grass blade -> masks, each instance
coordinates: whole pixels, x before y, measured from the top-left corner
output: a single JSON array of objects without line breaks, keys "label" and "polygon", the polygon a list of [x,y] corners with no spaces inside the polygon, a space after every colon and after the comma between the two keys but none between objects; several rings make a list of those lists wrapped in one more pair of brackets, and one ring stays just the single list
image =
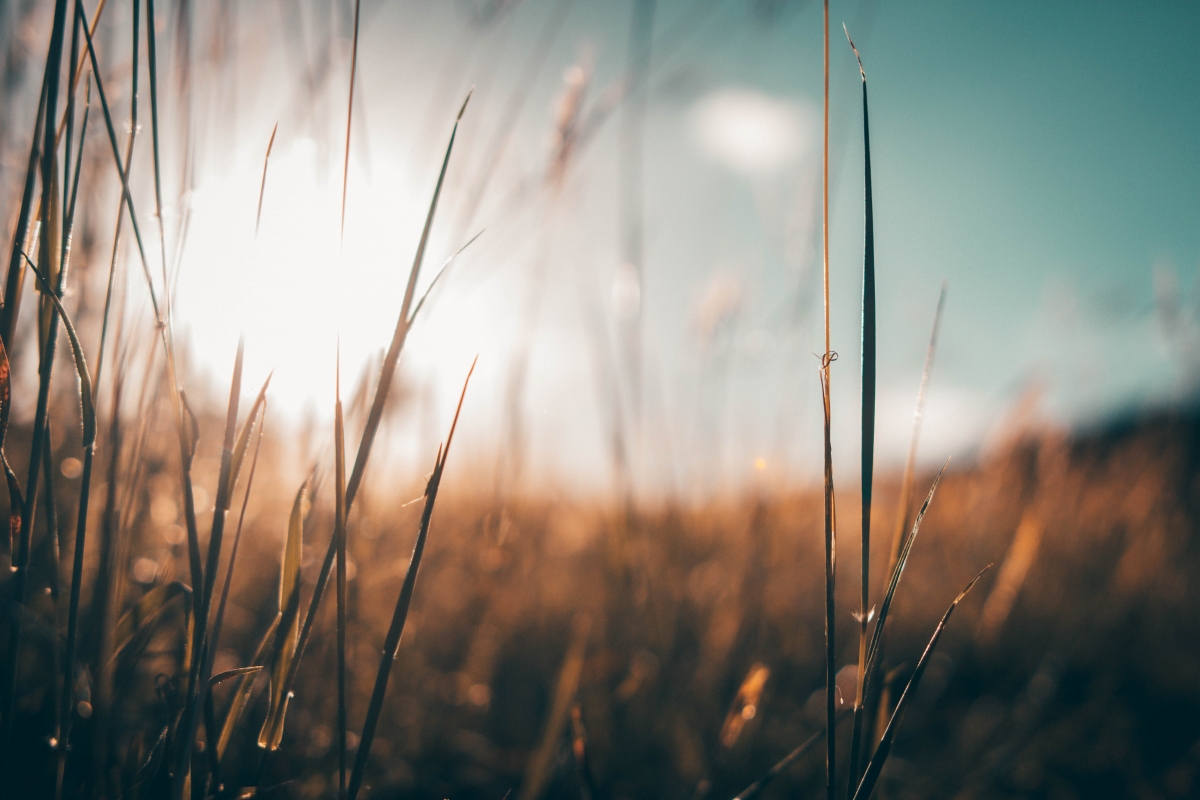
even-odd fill
[{"label": "grass blade", "polygon": [[859,623],[859,645],[857,693],[854,703],[854,717],[849,765],[849,786],[853,786],[858,776],[864,710],[869,612],[870,566],[870,534],[872,501],[877,365],[876,295],[874,253],[872,180],[871,172],[867,83],[860,56],[844,24],[846,36],[858,62],[862,84],[864,163],[864,246],[861,335],[861,535],[860,608],[856,618]]},{"label": "grass blade", "polygon": [[11,563],[14,541],[19,532],[20,520],[20,510],[23,506],[23,495],[18,479],[10,466],[4,453],[4,446],[11,407],[11,368],[3,341],[0,341],[0,458],[6,475],[10,501],[10,509],[9,530],[7,540],[7,552]]},{"label": "grass blade", "polygon": [[541,795],[546,783],[563,729],[566,723],[579,686],[590,632],[590,618],[581,614],[576,617],[567,653],[560,671],[552,703],[539,744],[528,763],[518,800],[534,800]]},{"label": "grass blade", "polygon": [[269,160],[278,127],[278,121],[274,126],[270,136],[264,159],[262,176],[256,214],[255,234],[257,235],[260,227],[261,217]]},{"label": "grass blade", "polygon": [[[253,687],[256,674],[247,674],[240,679],[224,721],[217,743],[217,749],[218,759],[223,759],[234,729],[239,721],[249,699]],[[251,660],[252,664],[263,664],[269,645],[274,639],[279,621],[277,616],[265,632]]]},{"label": "grass blade", "polygon": [[[346,484],[345,513],[348,518],[358,491],[378,429],[401,351],[413,321],[412,306],[417,281],[424,257],[459,124],[471,96],[469,92],[458,112],[428,211],[423,231],[414,259],[393,338],[384,357],[379,378],[351,472]],[[336,541],[332,537],[318,574],[300,633],[295,656],[285,682],[286,689],[290,691],[320,606],[336,554]]]},{"label": "grass blade", "polygon": [[894,595],[924,517],[929,507],[949,461],[949,458],[936,477],[926,498],[916,518],[912,529],[904,544],[899,558],[890,578],[888,587],[881,605],[867,654],[867,670],[870,671],[876,664],[883,633],[887,621]]},{"label": "grass blade", "polygon": [[260,665],[250,666],[230,669],[214,675],[208,680],[207,685],[209,689],[229,679],[259,672],[264,668]]},{"label": "grass blade", "polygon": [[990,569],[990,563],[970,582],[951,604],[937,626],[918,662],[899,700],[883,735],[853,796],[853,800],[867,800],[874,788],[887,757],[903,714],[928,664],[929,658],[955,608],[971,590],[980,577]]},{"label": "grass blade", "polygon": [[[821,740],[826,734],[825,729],[820,729],[786,755],[761,777],[737,795],[733,800],[749,800],[757,796],[790,767],[796,761],[811,751]],[[839,718],[845,718],[844,710]]]},{"label": "grass blade", "polygon": [[[344,236],[345,213],[348,181],[348,167],[350,152],[352,115],[357,64],[359,32],[360,10],[361,0],[355,0],[351,66],[347,112],[345,153],[344,162],[340,228],[341,235]],[[265,179],[265,164],[264,166],[264,181]]]},{"label": "grass blade", "polygon": [[836,612],[835,590],[836,564],[836,519],[832,464],[830,388],[830,365],[836,357],[831,348],[830,331],[829,212],[829,112],[830,104],[829,81],[829,2],[824,0],[823,19],[824,116],[823,121],[822,208],[823,313],[824,321],[825,349],[822,357],[820,378],[822,391],[824,423],[824,496],[826,687],[826,800],[834,800],[836,772],[836,696],[836,659],[835,634]]},{"label": "grass blade", "polygon": [[339,769],[339,798],[344,796],[346,788],[346,739],[347,719],[346,696],[346,589],[346,557],[345,469],[343,408],[340,393],[340,355],[339,351],[335,395],[335,525],[334,536],[337,547],[337,573],[336,577],[337,607],[337,742]]},{"label": "grass blade", "polygon": [[110,661],[115,660],[126,646],[143,630],[149,626],[179,598],[190,599],[193,589],[180,581],[176,580],[156,587],[145,594],[119,619],[113,629],[114,646]]},{"label": "grass blade", "polygon": [[310,509],[308,494],[309,482],[307,478],[296,494],[289,520],[282,558],[279,605],[281,617],[276,636],[271,665],[271,693],[268,713],[259,736],[259,746],[269,750],[277,750],[282,737],[283,725],[289,698],[286,680],[297,652],[298,636],[298,612],[300,585],[303,528]]},{"label": "grass blade", "polygon": [[475,366],[473,362],[464,385],[445,445],[439,448],[433,471],[426,486],[425,501],[416,542],[385,640],[382,656],[358,748],[347,796],[348,800],[355,800],[362,783],[370,749],[384,701],[390,673],[402,635],[430,525],[431,516],[467,387]]},{"label": "grass blade", "polygon": [[26,259],[29,267],[45,291],[45,296],[49,299],[62,322],[70,343],[74,363],[79,382],[82,424],[82,445],[87,448],[95,441],[96,421],[91,382],[82,346],[75,329],[57,294],[51,290],[48,281],[35,266]]}]

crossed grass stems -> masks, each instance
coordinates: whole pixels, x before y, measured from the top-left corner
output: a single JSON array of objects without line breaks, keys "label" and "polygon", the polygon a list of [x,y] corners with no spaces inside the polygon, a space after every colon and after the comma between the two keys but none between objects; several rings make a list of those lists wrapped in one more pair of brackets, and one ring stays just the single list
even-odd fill
[{"label": "crossed grass stems", "polygon": [[[333,568],[337,611],[337,737],[339,796],[354,799],[361,790],[393,663],[405,625],[441,479],[471,373],[467,376],[445,444],[440,446],[426,486],[417,538],[388,630],[352,768],[348,763],[346,683],[346,523],[359,490],[405,339],[441,271],[418,300],[416,288],[458,128],[471,95],[458,110],[410,272],[393,337],[386,352],[352,468],[347,479],[339,377],[335,410],[334,529],[304,615],[300,614],[301,545],[316,483],[316,468],[295,493],[282,555],[278,613],[247,666],[212,674],[265,423],[268,376],[239,429],[243,350],[239,343],[231,384],[208,550],[202,555],[191,476],[200,427],[177,378],[162,200],[154,0],[145,0],[145,39],[149,80],[156,213],[161,249],[161,303],[142,239],[128,177],[137,129],[138,69],[132,70],[131,124],[123,158],[92,40],[106,0],[89,20],[81,0],[57,0],[29,158],[0,310],[0,456],[10,497],[9,544],[13,606],[0,695],[0,770],[13,772],[13,726],[35,516],[40,495],[54,531],[49,402],[59,324],[67,334],[79,387],[83,453],[65,637],[56,638],[55,798],[62,797],[75,702],[76,666],[90,491],[97,434],[95,392],[99,389],[113,303],[118,247],[127,215],[155,315],[178,440],[190,585],[176,580],[152,589],[114,621],[121,559],[114,538],[117,487],[110,482],[101,533],[102,565],[96,588],[100,612],[100,692],[118,654],[147,631],[171,604],[184,603],[188,612],[182,697],[134,776],[134,785],[156,786],[173,798],[229,794],[221,779],[221,765],[234,732],[246,710],[257,671],[269,673],[268,710],[257,740],[261,750],[257,784],[262,783],[270,753],[279,749],[292,688]],[[820,359],[824,444],[826,648],[826,725],[737,796],[741,800],[757,795],[799,758],[826,740],[826,798],[835,800],[840,789],[835,732],[840,720],[853,719],[844,795],[850,800],[866,800],[875,788],[901,720],[951,614],[982,574],[974,578],[946,609],[889,715],[891,676],[885,673],[885,626],[900,579],[942,472],[908,528],[917,442],[944,299],[943,287],[926,360],[887,573],[888,581],[877,615],[869,603],[876,366],[876,311],[872,191],[866,74],[847,31],[862,79],[864,167],[864,250],[862,309],[861,488],[862,496],[859,643],[853,708],[838,710],[836,678],[836,508],[832,465],[830,375],[835,356],[829,341],[828,155],[829,151],[829,8],[824,4],[823,260],[825,351]],[[76,204],[94,85],[121,190],[94,373],[89,370],[83,347],[61,300],[67,281]],[[10,353],[27,266],[38,291],[38,392],[24,485],[2,449],[11,407]],[[251,459],[219,597],[214,604],[228,516],[248,454]],[[121,449],[120,398],[125,377],[121,359],[114,382],[110,436],[114,468]],[[359,4],[356,0],[343,182],[343,223],[358,42]],[[237,682],[225,719],[218,725],[211,688],[230,679]],[[66,108],[57,124],[63,55],[70,18]],[[133,64],[139,64],[141,0],[132,0]],[[78,87],[88,64],[84,108],[75,145]],[[576,755],[585,758],[581,720],[572,717]],[[201,724],[209,746],[199,755],[194,746]],[[553,716],[560,728],[566,721],[567,699]],[[273,129],[264,162],[262,186],[266,184]],[[559,678],[563,694],[573,694],[570,681]],[[135,437],[135,452],[145,439],[145,425]],[[575,660],[580,663],[587,636],[584,632]]]}]

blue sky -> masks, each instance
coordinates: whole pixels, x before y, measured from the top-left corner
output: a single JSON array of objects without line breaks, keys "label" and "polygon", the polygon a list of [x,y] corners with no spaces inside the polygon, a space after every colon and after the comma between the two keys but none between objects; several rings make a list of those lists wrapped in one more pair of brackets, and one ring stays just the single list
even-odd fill
[{"label": "blue sky", "polygon": [[[831,242],[837,448],[853,471],[862,227],[861,115],[858,71],[839,27],[846,22],[863,55],[870,86],[880,312],[880,451],[885,463],[902,453],[939,286],[948,281],[948,303],[931,393],[926,458],[976,451],[1030,386],[1042,386],[1044,415],[1063,424],[1090,424],[1131,407],[1185,400],[1194,379],[1200,295],[1191,285],[1200,255],[1200,48],[1200,7],[1184,3],[833,3]],[[251,367],[274,367],[283,407],[328,406],[325,382],[286,362],[289,326],[312,325],[304,290],[341,303],[315,338],[317,360],[331,364],[338,335],[351,368],[387,337],[453,111],[472,84],[476,90],[461,129],[430,254],[431,269],[479,227],[488,229],[439,285],[402,366],[415,392],[431,409],[401,412],[412,447],[425,446],[416,430],[447,415],[454,387],[474,352],[482,355],[474,396],[479,438],[496,444],[513,355],[532,337],[523,406],[533,463],[571,485],[605,481],[610,395],[623,391],[612,296],[621,277],[620,109],[577,156],[559,193],[535,188],[545,171],[555,106],[573,64],[589,76],[584,108],[596,109],[624,74],[632,4],[574,2],[534,79],[469,230],[461,216],[505,107],[559,0],[524,0],[484,27],[471,14],[483,4],[365,3],[345,238],[336,225],[349,48],[349,3],[303,2],[290,8],[305,30],[302,49],[272,3],[239,10],[232,54],[200,71],[196,104],[204,128],[178,307],[201,360],[217,375],[227,372],[241,312],[213,300],[204,288],[249,273],[299,292],[269,331],[247,333]],[[819,3],[661,0],[657,5],[645,142],[644,424],[639,465],[650,485],[711,489],[765,479],[796,480],[816,473],[819,219],[820,7]],[[253,239],[253,213],[265,140],[275,120],[281,124],[264,206],[263,236]],[[330,80],[316,93],[298,92],[300,52],[315,60],[325,43]],[[749,163],[720,142],[745,134],[751,137]],[[1180,308],[1168,335],[1161,309]],[[218,25],[211,17],[197,27],[201,39]]]}]

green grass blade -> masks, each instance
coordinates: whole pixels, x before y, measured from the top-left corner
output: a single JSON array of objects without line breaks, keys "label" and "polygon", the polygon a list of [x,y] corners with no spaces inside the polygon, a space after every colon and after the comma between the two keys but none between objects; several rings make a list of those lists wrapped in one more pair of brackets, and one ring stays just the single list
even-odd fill
[{"label": "green grass blade", "polygon": [[347,795],[348,800],[355,800],[362,783],[377,724],[382,710],[391,669],[400,642],[415,586],[418,570],[426,542],[433,510],[449,450],[457,424],[471,375],[475,367],[474,361],[467,376],[445,444],[439,451],[425,491],[425,502],[415,545],[385,640],[382,656],[359,743]]},{"label": "green grass blade", "polygon": [[898,726],[928,664],[929,659],[951,615],[957,606],[971,590],[980,577],[991,568],[989,563],[964,589],[951,604],[937,626],[918,662],[899,700],[883,735],[853,796],[853,800],[867,800],[871,795],[891,748]]},{"label": "green grass blade", "polygon": [[871,518],[872,503],[877,369],[876,290],[875,279],[872,180],[870,150],[867,83],[860,56],[844,25],[846,36],[858,62],[862,84],[864,165],[864,242],[861,336],[861,534],[860,606],[857,618],[859,625],[859,652],[857,672],[857,682],[849,764],[850,786],[854,784],[858,775],[864,710],[869,612]]}]

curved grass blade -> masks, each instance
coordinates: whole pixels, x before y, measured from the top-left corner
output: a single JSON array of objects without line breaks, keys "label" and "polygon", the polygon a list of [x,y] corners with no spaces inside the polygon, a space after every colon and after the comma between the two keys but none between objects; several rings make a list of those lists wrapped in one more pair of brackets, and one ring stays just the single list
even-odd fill
[{"label": "curved grass blade", "polygon": [[[242,676],[239,680],[239,685],[235,690],[233,699],[228,710],[218,739],[217,748],[218,760],[223,758],[234,730],[242,715],[249,699],[257,673]],[[267,651],[274,638],[280,620],[276,617],[265,632],[251,660],[255,664],[263,664]]]},{"label": "curved grass blade", "polygon": [[267,171],[270,157],[278,126],[278,122],[276,122],[271,133],[264,158],[262,175],[257,207],[256,216],[255,234],[257,235],[259,230],[267,176]]},{"label": "curved grass blade", "polygon": [[951,604],[938,624],[903,691],[884,733],[851,800],[867,800],[874,788],[884,764],[889,754],[898,726],[928,664],[930,656],[955,608],[971,590],[980,577],[991,568],[990,563],[967,585]]},{"label": "curved grass blade", "polygon": [[282,737],[284,720],[290,695],[286,678],[291,670],[296,655],[299,638],[298,623],[303,527],[310,508],[308,496],[309,479],[306,479],[297,492],[289,519],[288,530],[282,557],[279,607],[281,614],[271,662],[271,691],[269,709],[258,739],[259,746],[269,750],[277,750]]},{"label": "curved grass blade", "polygon": [[114,646],[110,661],[115,660],[126,646],[146,627],[153,624],[162,613],[169,609],[175,600],[181,597],[189,600],[193,590],[181,581],[176,580],[156,587],[145,594],[119,619],[113,629]]},{"label": "curved grass blade", "polygon": [[370,749],[383,706],[391,670],[401,638],[415,586],[417,575],[428,534],[432,512],[469,381],[475,367],[473,362],[464,384],[445,445],[439,448],[433,471],[426,486],[424,507],[417,538],[386,637],[381,660],[363,728],[347,795],[348,800],[355,800],[363,780]]},{"label": "curved grass blade", "polygon": [[233,678],[247,675],[259,672],[263,669],[263,665],[255,665],[245,667],[235,668],[218,673],[209,678],[207,684],[209,689],[225,681]]},{"label": "curved grass blade", "polygon": [[864,710],[869,613],[871,513],[872,506],[877,364],[876,295],[874,252],[872,181],[870,150],[867,83],[860,56],[844,24],[844,31],[858,63],[862,84],[864,164],[864,241],[861,336],[861,533],[860,609],[856,616],[859,624],[859,644],[857,692],[855,697],[849,766],[850,786],[854,784],[858,776]]},{"label": "curved grass blade", "polygon": [[69,340],[79,383],[83,433],[83,447],[89,447],[95,440],[96,426],[95,411],[92,394],[92,385],[81,343],[66,311],[56,293],[52,291],[46,279],[25,255],[28,266],[44,290],[45,296],[49,298],[63,324]]}]

